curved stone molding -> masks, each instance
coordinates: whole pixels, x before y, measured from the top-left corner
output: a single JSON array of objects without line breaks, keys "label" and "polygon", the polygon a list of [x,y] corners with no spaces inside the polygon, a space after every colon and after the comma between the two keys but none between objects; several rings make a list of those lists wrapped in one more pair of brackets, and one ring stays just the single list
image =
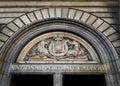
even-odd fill
[{"label": "curved stone molding", "polygon": [[63,63],[61,62],[68,63],[86,63],[96,63],[100,62],[98,57],[94,49],[83,39],[77,36],[70,33],[64,32],[52,32],[41,35],[30,41],[22,50],[18,57],[17,62],[18,63],[49,63]]},{"label": "curved stone molding", "polygon": [[[33,11],[29,13],[23,15],[18,18],[15,19],[6,26],[0,31],[0,45],[1,49],[2,47],[7,40],[8,39],[17,31],[22,28],[34,23],[35,22],[46,19],[51,18],[67,18],[77,20],[87,24],[88,25],[92,26],[96,29],[97,29],[107,37],[111,42],[114,46],[115,47],[120,47],[120,41],[118,36],[113,34],[116,33],[117,33],[116,30],[103,20],[99,18],[98,17],[84,11],[72,8],[64,8],[59,7],[55,8],[45,8],[38,10]],[[113,41],[110,40],[115,40]]]},{"label": "curved stone molding", "polygon": [[[101,61],[100,62],[104,64],[106,68],[106,74],[105,76],[107,81],[108,86],[119,86],[120,84],[119,82],[120,78],[118,77],[119,75],[120,69],[119,71],[120,64],[118,56],[118,54],[120,50],[120,34],[109,24],[104,21],[98,17],[84,11],[72,8],[62,7],[52,8],[45,8],[33,11],[19,17],[15,19],[4,27],[0,32],[0,49],[1,47],[0,54],[0,71],[0,85],[3,86],[8,86],[8,83],[10,78],[9,67],[12,62],[13,64],[16,59],[19,52],[20,54],[20,52],[26,43],[30,42],[32,38],[36,37],[36,33],[38,37],[38,35],[40,35],[48,31],[48,32],[57,30],[64,31],[68,31],[72,33],[72,32],[78,35],[79,36],[85,37],[87,41],[89,41],[92,46],[94,46],[94,47],[98,53],[97,53]],[[50,48],[48,49],[53,49],[53,44],[55,43],[52,43]],[[48,25],[51,23],[52,21],[52,25]],[[56,24],[56,20],[57,22],[59,24]],[[45,21],[45,20],[49,20],[50,21]],[[53,52],[52,50],[51,55]],[[38,43],[40,41],[39,39]],[[117,49],[118,53],[116,51]],[[53,56],[55,54],[54,52]],[[82,45],[85,47],[83,44]],[[61,19],[61,23],[60,21]],[[45,22],[45,26],[44,24]],[[42,25],[43,23],[43,27]]]}]

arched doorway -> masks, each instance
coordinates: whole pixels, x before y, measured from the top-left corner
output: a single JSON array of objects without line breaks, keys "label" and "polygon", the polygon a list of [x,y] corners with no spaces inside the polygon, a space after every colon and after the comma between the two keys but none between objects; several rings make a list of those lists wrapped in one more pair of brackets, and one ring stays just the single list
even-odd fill
[{"label": "arched doorway", "polygon": [[[63,86],[61,85],[65,83],[60,82],[62,81],[61,78],[66,79],[63,77],[70,77],[65,75],[68,74],[78,74],[78,76],[82,74],[88,74],[92,75],[93,74],[97,74],[97,76],[100,74],[104,75],[105,77],[106,82],[108,86],[111,86],[115,83],[109,81],[110,76],[112,81],[114,75],[111,76],[112,64],[107,63],[113,58],[117,58],[117,55],[111,43],[106,37],[104,34],[103,34],[97,29],[94,27],[98,28],[101,30],[99,24],[94,21],[93,26],[96,26],[92,27],[77,20],[71,19],[73,15],[72,14],[67,17],[71,17],[69,18],[59,18],[61,17],[55,18],[48,18],[48,16],[43,16],[43,17],[47,18],[30,24],[31,21],[32,23],[32,20],[26,20],[27,16],[25,15],[19,18],[25,20],[18,24],[17,27],[23,26],[21,25],[23,24],[27,24],[27,26],[26,27],[22,27],[21,29],[11,36],[12,40],[13,41],[7,40],[10,41],[8,48],[6,49],[7,53],[7,54],[2,56],[6,56],[4,65],[7,66],[2,70],[7,72],[9,76],[4,75],[8,77],[2,77],[9,83],[12,74],[43,74],[41,73],[51,74],[54,79],[54,86]],[[7,84],[2,80],[2,86],[9,86],[9,84]],[[19,19],[14,20],[17,21],[16,24],[22,20]],[[77,17],[74,16],[73,18],[78,18],[78,14],[75,14]],[[42,47],[42,52],[40,48],[37,47]],[[105,23],[106,22],[104,22],[100,24],[101,25]],[[83,51],[80,55],[81,49]],[[45,10],[44,9],[43,13],[47,11]],[[15,23],[14,21],[11,24]],[[6,43],[5,47],[8,44]],[[4,48],[3,46],[3,50],[4,52]],[[39,17],[37,18],[40,18],[40,14]],[[42,45],[43,43],[44,47]],[[81,48],[79,46],[83,47]],[[84,17],[83,20],[84,22]],[[90,19],[86,20],[87,21]],[[59,45],[60,47],[57,46]],[[112,83],[111,85],[109,84]]]},{"label": "arched doorway", "polygon": [[[87,28],[79,26],[79,24],[77,27],[77,22],[75,23],[71,23],[72,20],[59,19],[52,19],[44,21],[44,24],[33,29],[34,30],[30,32],[24,36],[21,35],[20,40],[26,40],[27,37],[30,39],[25,42],[26,43],[20,43],[25,45],[20,49],[21,45],[15,46],[21,51],[16,50],[12,52],[17,54],[17,58],[13,60],[15,61],[14,62],[11,66],[10,70],[13,75],[17,73],[18,74],[29,74],[27,73],[34,74],[40,74],[44,73],[48,74],[52,74],[53,78],[54,86],[62,86],[64,85],[63,80],[64,82],[64,76],[65,78],[67,77],[63,75],[66,74],[70,74],[70,76],[75,74],[79,74],[79,75],[75,77],[77,78],[85,73],[85,76],[91,74],[93,78],[95,73],[97,78],[100,75],[104,75],[105,77],[106,71],[103,59],[100,59],[104,53],[100,54],[100,53],[96,51],[100,51],[103,52],[100,49],[101,47],[98,48],[98,45],[95,46],[96,43],[97,45],[97,41],[95,40],[93,38],[97,38],[93,35],[88,35],[92,32],[89,32],[84,31],[85,29],[88,31],[88,29]],[[94,43],[94,46],[91,45]],[[93,39],[94,40],[91,40],[91,38]],[[89,29],[89,30],[93,30],[91,29]],[[33,34],[33,36],[30,35]]]}]

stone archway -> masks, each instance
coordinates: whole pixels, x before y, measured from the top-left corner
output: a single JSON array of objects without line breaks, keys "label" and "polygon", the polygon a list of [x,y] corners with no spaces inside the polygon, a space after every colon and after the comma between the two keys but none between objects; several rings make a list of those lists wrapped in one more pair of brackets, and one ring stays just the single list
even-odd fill
[{"label": "stone archway", "polygon": [[[115,47],[116,47],[120,46],[119,42],[120,41],[115,39],[111,34],[116,32],[113,27],[110,26],[110,25],[99,18],[86,12],[79,10],[71,8],[45,8],[43,9],[37,10],[23,15],[9,23],[8,25],[1,30],[0,44],[1,48],[1,60],[2,64],[1,69],[2,70],[1,77],[1,86],[6,86],[6,84],[4,80],[9,80],[10,76],[9,71],[9,65],[14,62],[17,57],[18,54],[22,48],[27,42],[36,36],[43,33],[58,30],[63,31],[67,31],[75,33],[80,35],[90,42],[90,43],[95,45],[95,49],[97,50],[99,55],[100,55],[101,61],[106,66],[107,70],[107,74],[106,79],[110,79],[111,82],[107,81],[108,86],[119,85],[119,76],[119,72],[118,68],[119,68],[118,56],[116,52]],[[117,40],[116,41],[112,41],[115,40]]]}]

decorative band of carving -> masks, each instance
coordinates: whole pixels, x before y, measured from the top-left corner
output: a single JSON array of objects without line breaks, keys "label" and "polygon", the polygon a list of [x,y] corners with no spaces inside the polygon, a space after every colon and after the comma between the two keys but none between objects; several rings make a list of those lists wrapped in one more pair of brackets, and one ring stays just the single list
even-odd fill
[{"label": "decorative band of carving", "polygon": [[[21,51],[25,53],[20,54],[17,61],[19,62],[23,61],[21,62],[31,62],[29,63],[33,62],[33,63],[37,61],[37,62],[44,61],[49,61],[47,62],[52,61],[80,61],[84,62],[89,61],[96,61],[91,57],[93,56],[97,57],[97,55],[94,51],[94,50],[89,44],[79,37],[69,33],[65,32],[50,32],[52,33],[47,33],[43,35],[40,36],[33,41],[30,41],[32,42],[25,47],[27,48],[25,48]],[[24,56],[21,54],[25,54]]]},{"label": "decorative band of carving", "polygon": [[27,65],[23,64],[25,65],[16,64],[18,65],[14,64],[12,66],[11,64],[10,71],[13,72],[18,72],[16,73],[22,72],[20,73],[24,72],[22,73],[28,72],[32,72],[33,74],[33,70],[35,72],[40,72],[38,73],[43,72],[58,72],[56,71],[63,72],[80,72],[78,73],[83,72],[88,72],[86,73],[91,72],[93,73],[94,72],[100,73],[98,72],[102,73],[107,71],[106,70],[105,66],[100,64],[94,65],[78,65],[74,64],[70,65],[57,65],[53,64],[45,65],[37,65],[39,64],[35,65]]}]

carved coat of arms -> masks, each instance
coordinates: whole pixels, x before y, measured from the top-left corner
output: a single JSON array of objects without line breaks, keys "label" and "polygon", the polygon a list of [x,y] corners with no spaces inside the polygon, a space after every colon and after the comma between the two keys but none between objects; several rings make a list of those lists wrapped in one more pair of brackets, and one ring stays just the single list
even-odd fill
[{"label": "carved coat of arms", "polygon": [[51,40],[50,43],[49,47],[49,51],[52,56],[57,58],[60,57],[64,57],[68,51],[68,49],[67,40],[64,40],[62,36],[58,35],[57,37],[56,35],[53,39],[55,40]]},{"label": "carved coat of arms", "polygon": [[29,58],[26,60],[32,59],[36,59],[34,58],[41,59],[54,59],[58,60],[62,59],[66,60],[65,59],[69,60],[68,59],[74,60],[75,59],[88,60],[89,53],[80,43],[75,40],[65,37],[62,35],[55,35],[52,37],[48,38],[44,40],[42,40],[34,46],[33,46],[31,50],[30,49],[26,56],[26,58]]}]

